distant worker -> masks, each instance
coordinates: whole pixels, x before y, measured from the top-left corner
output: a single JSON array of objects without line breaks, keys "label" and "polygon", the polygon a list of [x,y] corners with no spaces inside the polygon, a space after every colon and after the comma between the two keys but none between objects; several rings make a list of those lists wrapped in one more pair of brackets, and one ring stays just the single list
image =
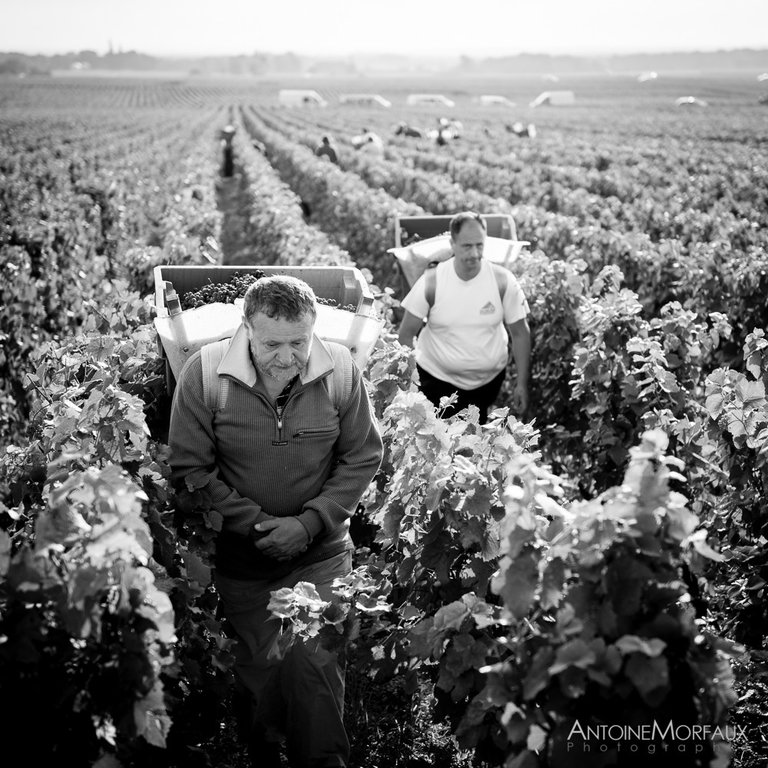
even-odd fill
[{"label": "distant worker", "polygon": [[437,127],[434,131],[430,132],[430,136],[434,138],[438,146],[445,146],[451,141],[460,138],[463,125],[460,121],[454,120],[450,120],[444,117],[439,117],[437,123]]},{"label": "distant worker", "polygon": [[223,158],[221,176],[228,178],[234,176],[234,150],[232,141],[236,131],[235,127],[230,124],[222,129],[220,133],[221,143],[223,154]]},{"label": "distant worker", "polygon": [[394,132],[396,136],[402,135],[408,137],[420,138],[423,137],[422,131],[414,127],[403,121],[401,121],[396,128]]},{"label": "distant worker", "polygon": [[495,403],[507,372],[509,338],[517,373],[512,405],[519,418],[525,417],[529,403],[528,386],[530,359],[530,332],[527,320],[528,304],[519,283],[510,271],[483,258],[486,235],[486,223],[478,213],[465,212],[454,215],[449,224],[452,256],[423,272],[401,303],[405,311],[399,330],[400,344],[414,347],[421,392],[438,408],[441,398],[457,394],[457,402],[442,413],[446,418],[471,405],[479,407],[481,424],[486,422],[489,408]]},{"label": "distant worker", "polygon": [[352,142],[355,149],[365,151],[374,154],[382,155],[384,150],[384,143],[380,136],[368,128],[364,128],[361,134],[353,137]]},{"label": "distant worker", "polygon": [[526,126],[521,121],[517,121],[510,126],[508,124],[506,127],[509,132],[513,133],[517,136],[523,138],[536,138],[536,128],[534,124],[530,123]]},{"label": "distant worker", "polygon": [[338,165],[338,155],[336,149],[328,135],[323,135],[320,143],[315,150],[315,155],[319,157],[326,157],[332,163]]},{"label": "distant worker", "polygon": [[436,142],[438,146],[445,146],[452,137],[452,135],[449,126],[449,122],[446,118],[442,117],[438,119],[438,125],[437,129]]}]

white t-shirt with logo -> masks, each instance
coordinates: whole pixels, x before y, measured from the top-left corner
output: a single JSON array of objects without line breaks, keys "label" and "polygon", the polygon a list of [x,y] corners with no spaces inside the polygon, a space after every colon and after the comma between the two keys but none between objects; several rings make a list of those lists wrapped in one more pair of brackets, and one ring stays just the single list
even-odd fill
[{"label": "white t-shirt with logo", "polygon": [[483,258],[479,274],[466,282],[457,276],[453,257],[435,266],[435,301],[431,310],[425,296],[425,275],[421,276],[401,303],[402,307],[418,318],[428,317],[428,322],[416,339],[415,354],[416,362],[430,374],[461,389],[475,389],[489,382],[506,367],[508,359],[507,353],[508,337],[504,323],[510,324],[526,317],[529,311],[527,302],[519,283],[511,272],[507,272],[507,284],[502,305],[498,284],[491,263]]}]

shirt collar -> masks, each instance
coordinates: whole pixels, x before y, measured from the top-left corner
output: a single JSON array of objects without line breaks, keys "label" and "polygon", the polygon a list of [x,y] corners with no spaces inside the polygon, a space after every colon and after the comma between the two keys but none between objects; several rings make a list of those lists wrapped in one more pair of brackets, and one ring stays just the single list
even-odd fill
[{"label": "shirt collar", "polygon": [[[218,374],[234,377],[250,388],[254,387],[258,379],[257,372],[251,360],[247,332],[242,322],[233,336],[229,346],[217,369]],[[313,333],[312,345],[307,365],[299,377],[301,385],[306,385],[313,381],[322,377],[333,369],[333,359],[330,352],[322,339]]]}]

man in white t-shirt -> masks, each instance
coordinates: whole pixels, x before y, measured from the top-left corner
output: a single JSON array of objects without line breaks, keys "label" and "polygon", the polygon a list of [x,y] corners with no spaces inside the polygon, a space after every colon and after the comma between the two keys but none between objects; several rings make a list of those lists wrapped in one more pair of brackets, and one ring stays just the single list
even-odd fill
[{"label": "man in white t-shirt", "polygon": [[481,424],[486,422],[488,411],[497,398],[506,373],[509,338],[517,371],[513,408],[522,418],[529,406],[528,387],[530,359],[530,332],[527,321],[528,305],[519,283],[511,272],[482,258],[486,235],[486,223],[478,213],[462,212],[453,217],[450,223],[452,257],[427,270],[416,282],[401,304],[405,311],[399,330],[399,342],[414,347],[421,391],[437,408],[441,397],[457,393],[457,402],[442,415],[449,416],[473,404],[479,408]]}]

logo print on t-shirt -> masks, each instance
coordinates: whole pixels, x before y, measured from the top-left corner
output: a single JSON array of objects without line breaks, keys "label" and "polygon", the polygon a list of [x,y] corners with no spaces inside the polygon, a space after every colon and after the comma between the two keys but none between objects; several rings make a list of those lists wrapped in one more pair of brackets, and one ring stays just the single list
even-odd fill
[{"label": "logo print on t-shirt", "polygon": [[488,301],[480,310],[480,314],[491,314],[495,312],[496,308],[492,301]]}]

